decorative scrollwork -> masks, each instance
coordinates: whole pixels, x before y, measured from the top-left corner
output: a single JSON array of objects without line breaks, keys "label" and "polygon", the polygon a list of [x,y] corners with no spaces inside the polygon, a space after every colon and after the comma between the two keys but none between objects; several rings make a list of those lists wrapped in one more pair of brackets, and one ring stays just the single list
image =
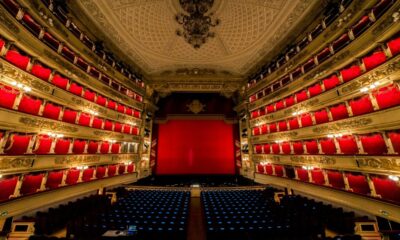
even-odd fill
[{"label": "decorative scrollwork", "polygon": [[43,129],[48,129],[53,131],[72,132],[78,132],[78,128],[71,126],[69,126],[66,124],[48,120],[38,119],[27,117],[20,117],[19,122],[29,127]]},{"label": "decorative scrollwork", "polygon": [[313,132],[316,133],[322,134],[323,133],[336,132],[338,131],[349,130],[360,127],[364,127],[370,124],[374,121],[370,118],[360,118],[362,119],[348,120],[341,122],[335,123],[331,123],[327,125],[313,128]]},{"label": "decorative scrollwork", "polygon": [[336,162],[335,158],[331,157],[323,156],[292,156],[291,155],[290,160],[295,163],[312,164],[331,165],[335,165],[336,163]]},{"label": "decorative scrollwork", "polygon": [[26,168],[30,168],[32,167],[34,162],[34,158],[28,157],[1,157],[0,160],[0,169],[2,170],[13,169],[13,170],[17,169]]},{"label": "decorative scrollwork", "polygon": [[77,155],[73,155],[71,156],[59,156],[55,157],[54,162],[57,165],[75,165],[88,163],[92,163],[99,162],[100,160],[100,156],[87,156]]},{"label": "decorative scrollwork", "polygon": [[383,170],[400,171],[400,158],[361,158],[356,160],[357,163],[360,168],[371,168]]}]

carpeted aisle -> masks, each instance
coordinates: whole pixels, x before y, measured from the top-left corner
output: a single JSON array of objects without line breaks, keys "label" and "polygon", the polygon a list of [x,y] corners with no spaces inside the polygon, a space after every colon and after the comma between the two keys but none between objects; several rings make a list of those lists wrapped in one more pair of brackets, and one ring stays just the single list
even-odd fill
[{"label": "carpeted aisle", "polygon": [[206,240],[206,229],[205,224],[203,220],[203,216],[202,211],[201,202],[199,197],[192,197],[191,199],[189,217],[188,226],[187,239],[190,240]]}]

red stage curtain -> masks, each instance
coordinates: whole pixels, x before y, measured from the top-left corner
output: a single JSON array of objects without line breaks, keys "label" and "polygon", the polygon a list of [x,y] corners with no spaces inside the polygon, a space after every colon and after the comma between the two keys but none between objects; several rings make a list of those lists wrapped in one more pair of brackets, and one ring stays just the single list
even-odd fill
[{"label": "red stage curtain", "polygon": [[54,151],[56,155],[57,154],[64,155],[64,154],[68,154],[69,149],[70,145],[70,140],[66,139],[57,139],[57,140]]},{"label": "red stage curtain", "polygon": [[276,103],[275,107],[276,111],[283,109],[284,107],[285,109],[284,103],[284,102],[285,101],[281,100],[277,102]]},{"label": "red stage curtain", "polygon": [[80,115],[78,122],[79,125],[84,126],[88,126],[90,125],[90,121],[91,115],[86,113],[83,113],[83,111]]},{"label": "red stage curtain", "polygon": [[269,175],[272,175],[273,173],[273,169],[271,164],[267,164],[266,166],[265,164],[265,173]]},{"label": "red stage curtain", "polygon": [[16,98],[19,93],[20,92],[8,86],[2,85],[0,83],[0,107],[11,109],[12,109],[15,102]]},{"label": "red stage curtain", "polygon": [[269,113],[275,112],[274,104],[271,104],[266,107],[266,112]]},{"label": "red stage curtain", "polygon": [[99,179],[103,178],[105,175],[105,171],[107,169],[103,166],[98,166],[96,172],[96,178]]},{"label": "red stage curtain", "polygon": [[264,125],[261,125],[260,130],[260,134],[266,134],[268,131],[267,125],[266,124],[262,124]]},{"label": "red stage curtain", "polygon": [[398,132],[389,132],[388,135],[393,147],[395,152],[400,153],[400,133]]},{"label": "red stage curtain", "polygon": [[381,195],[382,199],[397,202],[395,203],[400,203],[400,188],[398,184],[394,181],[387,179],[377,177],[373,177],[372,180],[374,184],[375,188],[377,194]]},{"label": "red stage curtain", "polygon": [[273,145],[272,143],[272,153],[275,154],[280,154],[280,147],[278,143],[274,143]]},{"label": "red stage curtain", "polygon": [[67,174],[66,183],[68,185],[72,185],[76,184],[79,178],[80,171],[76,169],[70,169]]},{"label": "red stage curtain", "polygon": [[277,127],[276,123],[272,123],[270,124],[269,125],[269,133],[272,133],[277,132]]},{"label": "red stage curtain", "polygon": [[314,125],[313,124],[312,117],[310,113],[305,113],[307,114],[303,114],[301,117],[301,119],[302,127],[306,127]]},{"label": "red stage curtain", "polygon": [[340,104],[335,106],[334,106],[330,108],[330,111],[332,115],[332,117],[334,121],[344,119],[349,117],[347,109],[345,104]]},{"label": "red stage curtain", "polygon": [[350,81],[351,80],[361,75],[361,68],[359,66],[355,65],[348,68],[341,70],[340,73],[342,76],[344,82]]},{"label": "red stage curtain", "polygon": [[281,144],[283,154],[291,154],[291,147],[289,142],[283,142],[282,145]]},{"label": "red stage curtain", "polygon": [[116,106],[116,102],[112,101],[114,100],[109,99],[107,103],[107,107],[110,109],[115,110]]},{"label": "red stage curtain", "polygon": [[84,182],[91,181],[93,177],[94,173],[94,168],[90,168],[92,167],[88,168],[84,170],[83,169],[82,180]]},{"label": "red stage curtain", "polygon": [[400,53],[400,37],[395,39],[394,39],[388,42],[387,45],[391,52],[393,56],[398,55],[396,54]]},{"label": "red stage curtain", "polygon": [[289,120],[289,125],[291,130],[296,129],[300,128],[299,127],[299,123],[297,117],[293,118]]},{"label": "red stage curtain", "polygon": [[325,109],[318,111],[314,113],[315,118],[316,122],[316,124],[320,124],[324,123],[329,122],[328,111],[327,113],[326,109]]},{"label": "red stage curtain", "polygon": [[257,167],[257,169],[258,173],[262,173],[262,175],[265,171],[264,166],[262,164],[258,164]]},{"label": "red stage curtain", "polygon": [[111,165],[109,166],[108,167],[108,177],[113,177],[116,173],[116,166],[115,165]]},{"label": "red stage curtain", "polygon": [[297,103],[304,101],[308,99],[307,92],[308,91],[304,90],[300,92],[295,94],[296,95]]},{"label": "red stage curtain", "polygon": [[32,66],[31,73],[34,75],[39,78],[43,80],[48,81],[51,73],[51,69],[44,67],[39,64],[35,64]]},{"label": "red stage curtain", "polygon": [[35,175],[25,175],[21,186],[20,192],[22,195],[26,195],[36,193],[40,188],[43,176],[43,174],[39,174]]},{"label": "red stage curtain", "polygon": [[83,154],[85,149],[86,143],[86,141],[85,140],[81,140],[76,139],[73,143],[73,147],[72,152],[75,154]]},{"label": "red stage curtain", "polygon": [[88,147],[88,154],[96,154],[98,150],[99,144],[98,142],[94,141],[90,141]]},{"label": "red stage curtain", "polygon": [[123,133],[130,134],[131,132],[131,126],[127,124],[124,124],[123,127]]},{"label": "red stage curtain", "polygon": [[0,179],[0,190],[1,188],[0,195],[0,202],[6,201],[9,200],[10,196],[13,195],[18,179],[18,177],[12,177],[10,178],[4,178]]},{"label": "red stage curtain", "polygon": [[99,118],[95,117],[94,117],[92,125],[93,128],[102,129],[103,124],[103,120]]},{"label": "red stage curtain", "polygon": [[38,135],[36,141],[36,145],[34,150],[33,151],[34,154],[47,154],[50,152],[51,146],[53,139],[46,135]]},{"label": "red stage curtain", "polygon": [[361,135],[360,138],[364,151],[365,152],[370,155],[382,155],[386,153],[387,153],[387,148],[384,140],[382,136],[383,135],[376,133],[378,134],[366,135]]},{"label": "red stage curtain", "polygon": [[61,75],[55,74],[51,82],[56,86],[65,90],[67,89],[67,87],[69,80],[60,76]]},{"label": "red stage curtain", "polygon": [[264,144],[263,146],[263,150],[264,154],[270,154],[271,152],[270,144]]},{"label": "red stage curtain", "polygon": [[62,119],[62,121],[70,123],[75,124],[77,116],[77,112],[73,110],[67,109],[65,109],[64,112]]},{"label": "red stage curtain", "polygon": [[400,90],[396,87],[392,85],[391,86],[385,87],[382,88],[375,92],[374,93],[375,96],[380,109],[384,109],[395,106],[400,105]]},{"label": "red stage curtain", "polygon": [[121,113],[124,113],[125,111],[125,106],[121,104],[118,104],[117,107],[117,111]]},{"label": "red stage curtain", "polygon": [[100,95],[97,95],[96,103],[102,106],[106,106],[107,100],[106,98]]},{"label": "red stage curtain", "polygon": [[5,153],[9,155],[21,155],[26,153],[31,139],[32,137],[32,135],[27,135],[11,134],[8,139],[5,146],[4,150],[4,154]]},{"label": "red stage curtain", "polygon": [[127,107],[126,106],[125,114],[132,116],[133,112],[133,110],[131,108]]},{"label": "red stage curtain", "polygon": [[262,152],[262,150],[263,146],[261,145],[255,145],[254,148],[255,153],[257,154],[261,154]]},{"label": "red stage curtain", "polygon": [[289,107],[295,104],[295,99],[293,95],[288,97],[285,99],[286,108],[287,107]]},{"label": "red stage curtain", "polygon": [[44,108],[42,116],[48,118],[56,120],[58,120],[61,111],[61,107],[48,102],[47,102]]},{"label": "red stage curtain", "polygon": [[360,115],[372,112],[374,111],[370,98],[368,96],[364,96],[357,99],[351,100],[350,103],[351,108],[354,116]]},{"label": "red stage curtain", "polygon": [[121,147],[120,143],[113,143],[111,147],[111,151],[113,154],[117,154],[120,153],[120,147]]},{"label": "red stage curtain", "polygon": [[344,136],[340,138],[336,138],[338,142],[342,153],[345,154],[351,155],[356,154],[358,153],[358,149],[356,141],[354,136],[348,135],[350,136]]},{"label": "red stage curtain", "polygon": [[121,175],[125,173],[126,166],[124,164],[120,164],[122,165],[119,165],[118,169],[118,173]]},{"label": "red stage curtain", "polygon": [[304,169],[298,168],[296,168],[296,169],[298,176],[299,180],[305,182],[309,182],[309,180],[308,171]]},{"label": "red stage curtain", "polygon": [[16,50],[8,50],[5,56],[5,59],[14,65],[24,70],[26,70],[30,60],[30,58],[21,54]]},{"label": "red stage curtain", "polygon": [[71,83],[69,90],[72,93],[78,96],[81,96],[83,91],[83,87],[78,84],[73,82],[74,83]]},{"label": "red stage curtain", "polygon": [[331,89],[336,87],[336,86],[340,84],[339,79],[336,75],[333,75],[328,78],[323,80],[324,88],[325,86],[325,91],[327,91]]},{"label": "red stage curtain", "polygon": [[107,130],[112,131],[113,127],[113,122],[108,120],[105,120],[104,129],[105,130]]},{"label": "red stage curtain", "polygon": [[135,171],[135,165],[134,164],[130,164],[129,166],[128,164],[128,173],[131,173]]},{"label": "red stage curtain", "polygon": [[310,141],[305,141],[305,143],[308,155],[309,154],[314,154],[312,155],[319,154],[318,145],[317,141],[313,140],[308,140]]},{"label": "red stage curtain", "polygon": [[287,122],[286,121],[282,121],[278,123],[279,127],[279,131],[286,131],[287,129]]},{"label": "red stage curtain", "polygon": [[90,101],[94,102],[96,94],[96,93],[93,92],[88,89],[87,88],[84,92],[84,98]]},{"label": "red stage curtain", "polygon": [[58,188],[62,181],[63,175],[63,171],[51,171],[53,172],[49,172],[46,183],[46,188],[50,189],[54,189]]},{"label": "red stage curtain", "polygon": [[132,115],[136,118],[140,118],[141,116],[141,112],[137,110],[134,110],[134,115]]},{"label": "red stage curtain", "polygon": [[376,52],[375,51],[372,55],[365,57],[362,59],[364,64],[366,68],[366,70],[370,70],[380,65],[386,61],[386,56],[384,52],[380,51]]},{"label": "red stage curtain", "polygon": [[366,176],[360,175],[346,174],[347,176],[350,187],[353,191],[353,192],[367,195],[368,194],[370,193],[370,189],[367,181],[365,177]]},{"label": "red stage curtain", "polygon": [[312,97],[313,97],[320,94],[321,92],[322,94],[322,91],[321,84],[318,83],[314,85],[308,88],[308,90],[311,98]]},{"label": "red stage curtain", "polygon": [[233,125],[225,123],[223,120],[171,120],[164,124],[159,124],[158,143],[158,156],[156,170],[156,174],[234,174],[235,170],[234,145],[233,130]]},{"label": "red stage curtain", "polygon": [[345,187],[344,181],[342,173],[334,171],[328,171],[328,177],[330,185],[334,188],[342,189],[346,188]]},{"label": "red stage curtain", "polygon": [[274,165],[275,171],[276,176],[281,177],[283,176],[283,167],[279,165]]},{"label": "red stage curtain", "polygon": [[327,138],[329,139],[320,139],[321,149],[324,154],[331,155],[336,154],[337,150],[336,151],[336,147],[334,143],[334,141],[335,140]]},{"label": "red stage curtain", "polygon": [[313,169],[315,170],[311,170],[311,172],[313,183],[321,185],[324,185],[325,181],[322,170],[320,169]]},{"label": "red stage curtain", "polygon": [[294,142],[293,145],[294,153],[297,154],[304,154],[304,152],[303,143],[300,141],[296,141],[298,142]]},{"label": "red stage curtain", "polygon": [[110,145],[108,142],[102,142],[100,148],[100,153],[103,154],[107,154],[109,153]]},{"label": "red stage curtain", "polygon": [[18,107],[18,111],[34,115],[38,115],[42,102],[40,99],[36,99],[27,95],[24,95],[21,100]]}]

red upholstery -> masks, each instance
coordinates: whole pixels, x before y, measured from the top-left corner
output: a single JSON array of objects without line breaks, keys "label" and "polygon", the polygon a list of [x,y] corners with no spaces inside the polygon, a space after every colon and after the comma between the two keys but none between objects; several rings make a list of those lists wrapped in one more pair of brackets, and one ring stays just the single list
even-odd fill
[{"label": "red upholstery", "polygon": [[93,128],[102,129],[103,124],[103,120],[97,117],[94,117],[93,120],[92,126]]},{"label": "red upholstery", "polygon": [[332,117],[334,121],[342,119],[347,118],[349,117],[347,109],[345,104],[340,104],[330,108],[330,111],[332,115]]},{"label": "red upholstery", "polygon": [[279,131],[286,131],[287,129],[287,122],[286,121],[282,121],[278,123],[279,127]]},{"label": "red upholstery", "polygon": [[91,115],[86,113],[83,113],[83,111],[80,115],[78,122],[79,125],[84,126],[88,126],[90,125],[90,121]]},{"label": "red upholstery", "polygon": [[133,112],[133,110],[131,108],[127,107],[126,106],[125,114],[132,116]]},{"label": "red upholstery", "polygon": [[56,86],[65,90],[67,89],[67,87],[69,80],[60,76],[61,75],[55,74],[51,82]]},{"label": "red upholstery", "polygon": [[76,184],[79,178],[80,171],[76,169],[70,169],[67,174],[66,183],[68,185],[72,185]]},{"label": "red upholstery", "polygon": [[366,68],[366,70],[369,70],[374,68],[378,66],[386,61],[386,56],[384,52],[380,51],[378,52],[376,52],[369,56],[363,58],[363,62]]},{"label": "red upholstery", "polygon": [[35,175],[25,175],[21,186],[20,192],[22,195],[26,195],[36,193],[40,188],[43,176],[43,174],[39,174]]},{"label": "red upholstery", "polygon": [[341,70],[340,72],[342,76],[344,82],[350,81],[351,80],[361,75],[361,68],[359,66],[355,65],[345,69]]},{"label": "red upholstery", "polygon": [[276,103],[275,107],[276,111],[283,109],[284,107],[285,109],[284,103],[284,102],[285,101],[281,100],[277,102]]},{"label": "red upholstery", "polygon": [[111,153],[116,154],[120,153],[120,149],[121,147],[120,143],[113,143],[111,147]]},{"label": "red upholstery", "polygon": [[86,143],[86,141],[85,140],[81,140],[75,139],[77,140],[74,140],[72,152],[75,154],[83,154],[85,149]]},{"label": "red upholstery", "polygon": [[103,154],[107,154],[109,153],[110,145],[108,142],[102,142],[100,148],[100,153]]},{"label": "red upholstery", "polygon": [[56,155],[57,154],[64,155],[64,154],[68,154],[69,149],[71,141],[67,139],[57,139],[57,140],[54,151]]},{"label": "red upholstery", "polygon": [[21,54],[16,50],[10,50],[12,49],[8,50],[5,56],[5,59],[14,65],[24,70],[26,70],[30,60],[30,58]]},{"label": "red upholstery", "polygon": [[129,166],[128,164],[128,168],[127,171],[128,169],[128,173],[131,173],[135,171],[135,165],[134,164],[130,164]]},{"label": "red upholstery", "polygon": [[51,69],[44,67],[39,64],[35,64],[32,66],[31,73],[34,75],[43,80],[48,81],[51,73]]},{"label": "red upholstery", "polygon": [[279,165],[274,165],[275,172],[276,176],[282,177],[283,175],[283,167]]},{"label": "red upholstery", "polygon": [[290,107],[290,106],[294,105],[295,101],[295,99],[293,95],[288,97],[285,99],[285,101],[286,107]]},{"label": "red upholstery", "polygon": [[120,175],[124,174],[126,167],[124,164],[122,164],[118,166],[118,172]]},{"label": "red upholstery", "polygon": [[299,123],[297,117],[287,120],[289,121],[289,125],[291,130],[296,129],[300,128],[299,127]]},{"label": "red upholstery", "polygon": [[271,113],[275,111],[275,109],[274,104],[271,104],[266,107],[266,111],[267,113]]},{"label": "red upholstery", "polygon": [[254,129],[253,127],[253,135],[255,136],[260,135],[260,128],[259,127],[255,127]]},{"label": "red upholstery", "polygon": [[127,124],[124,124],[123,127],[123,133],[130,134],[131,132],[131,126]]},{"label": "red upholstery", "polygon": [[310,113],[305,113],[307,114],[303,114],[301,117],[301,119],[302,127],[306,127],[314,125],[313,124],[312,117]]},{"label": "red upholstery", "polygon": [[97,95],[96,103],[102,106],[106,106],[107,100],[106,98],[100,95]]},{"label": "red upholstery", "polygon": [[298,176],[298,177],[300,181],[309,182],[309,180],[308,171],[304,169],[298,168],[296,168],[296,169]]},{"label": "red upholstery", "polygon": [[88,89],[87,88],[84,92],[84,98],[90,101],[94,102],[96,94]]},{"label": "red upholstery", "polygon": [[293,149],[295,154],[304,154],[304,152],[303,143],[300,141],[296,141],[298,142],[294,142],[293,145]]},{"label": "red upholstery", "polygon": [[311,98],[312,97],[313,97],[320,94],[321,92],[322,94],[322,89],[320,84],[318,83],[308,88],[308,90]]},{"label": "red upholstery", "polygon": [[133,116],[136,118],[140,118],[141,116],[141,112],[136,110],[134,110],[134,112]]},{"label": "red upholstery", "polygon": [[60,106],[55,105],[51,103],[46,103],[46,104],[44,108],[42,116],[48,118],[56,120],[58,120],[59,116],[60,116],[61,108]]},{"label": "red upholstery", "polygon": [[388,136],[392,144],[393,148],[396,153],[400,154],[400,133],[398,132],[390,132],[389,131]]},{"label": "red upholstery", "polygon": [[62,181],[63,175],[63,171],[51,171],[53,172],[49,172],[47,177],[46,186],[47,189],[54,189],[58,188]]},{"label": "red upholstery", "polygon": [[358,152],[358,147],[354,136],[348,135],[350,136],[344,136],[340,138],[336,138],[338,142],[342,153],[345,154],[351,155],[359,153]]},{"label": "red upholstery", "polygon": [[75,124],[77,116],[77,112],[73,110],[67,109],[65,109],[64,112],[62,119],[62,121],[70,123]]},{"label": "red upholstery", "polygon": [[[388,42],[387,45],[391,52],[393,56],[398,55],[396,54],[400,53],[400,37],[395,39],[394,39]],[[0,48],[1,50],[1,46]]]},{"label": "red upholstery", "polygon": [[383,199],[392,201],[398,203],[400,203],[400,187],[396,182],[389,179],[381,178],[377,177],[373,177],[372,180],[374,184],[377,195],[378,193]]},{"label": "red upholstery", "polygon": [[115,175],[116,173],[116,166],[115,165],[112,165],[108,166],[108,176],[111,177]]},{"label": "red upholstery", "polygon": [[249,100],[250,102],[254,102],[256,99],[257,101],[257,99],[256,95],[251,95],[253,96],[250,96]]},{"label": "red upholstery", "polygon": [[258,164],[257,167],[258,174],[259,173],[264,173],[265,171],[264,166],[262,164]]},{"label": "red upholstery", "polygon": [[82,180],[84,182],[91,181],[93,177],[94,173],[94,168],[88,168],[84,170],[83,169]]},{"label": "red upholstery", "polygon": [[276,123],[272,123],[270,124],[269,125],[269,132],[272,133],[277,132],[277,127]]},{"label": "red upholstery", "polygon": [[323,84],[325,88],[325,91],[327,91],[333,88],[334,88],[340,84],[339,79],[336,75],[333,75],[328,78],[323,80]]},{"label": "red upholstery", "polygon": [[259,117],[259,110],[254,110],[256,111],[251,112],[251,118],[255,118]]},{"label": "red upholstery", "polygon": [[315,121],[316,119],[316,124],[320,124],[324,123],[329,122],[328,111],[327,113],[326,109],[325,109],[318,111],[314,113]]},{"label": "red upholstery", "polygon": [[116,102],[114,102],[114,101],[109,99],[107,103],[107,106],[110,110],[111,109],[115,110],[116,106]]},{"label": "red upholstery", "polygon": [[283,154],[291,154],[291,147],[289,142],[283,142],[281,146]]},{"label": "red upholstery", "polygon": [[377,101],[378,105],[380,109],[384,109],[395,106],[400,105],[400,90],[396,87],[392,85],[390,86],[381,88],[377,91],[373,93]]},{"label": "red upholstery", "polygon": [[307,92],[308,91],[304,90],[300,92],[295,94],[296,95],[297,103],[304,101],[308,99]]},{"label": "red upholstery", "polygon": [[370,193],[370,189],[367,181],[365,177],[366,176],[360,175],[346,174],[346,176],[347,176],[350,188],[356,193],[364,194],[366,195]]},{"label": "red upholstery", "polygon": [[105,130],[107,130],[112,131],[113,127],[113,122],[108,120],[105,120],[104,129]]},{"label": "red upholstery", "polygon": [[36,139],[36,142],[35,147],[33,151],[34,154],[47,154],[50,152],[51,146],[53,139],[46,135],[38,135]]},{"label": "red upholstery", "polygon": [[99,144],[98,142],[94,141],[89,141],[88,148],[87,150],[88,154],[96,154],[98,152]]},{"label": "red upholstery", "polygon": [[327,138],[329,139],[322,139],[320,140],[321,148],[322,152],[329,155],[336,154],[337,150],[336,151],[336,147],[334,143],[334,141],[335,140]]},{"label": "red upholstery", "polygon": [[354,116],[360,115],[372,112],[374,111],[370,98],[367,96],[363,96],[363,97],[353,100],[350,101],[350,105]]},{"label": "red upholstery", "polygon": [[264,125],[261,125],[260,130],[260,134],[266,134],[268,131],[267,125],[266,124],[262,124]]},{"label": "red upholstery", "polygon": [[38,115],[42,102],[40,99],[36,99],[27,95],[24,95],[21,100],[18,107],[18,111],[34,115]]},{"label": "red upholstery", "polygon": [[328,175],[329,183],[332,187],[340,189],[344,189],[345,187],[344,181],[342,173],[334,171],[328,171]]},{"label": "red upholstery", "polygon": [[269,175],[273,175],[273,168],[271,164],[267,164],[266,166],[265,164],[265,173]]},{"label": "red upholstery", "polygon": [[262,152],[263,146],[261,145],[255,145],[254,148],[255,153],[257,154],[261,154]]},{"label": "red upholstery", "polygon": [[135,135],[139,135],[139,128],[135,127],[132,128],[132,133],[130,134]]},{"label": "red upholstery", "polygon": [[373,134],[369,135],[363,135],[358,137],[360,138],[364,151],[365,152],[370,155],[381,155],[387,153],[387,148],[384,140],[381,134]]},{"label": "red upholstery", "polygon": [[315,170],[311,170],[312,179],[313,183],[321,185],[324,185],[325,181],[322,170],[318,169],[313,169]]},{"label": "red upholstery", "polygon": [[280,147],[278,143],[274,143],[273,145],[272,143],[272,153],[275,154],[280,154]]},{"label": "red upholstery", "polygon": [[29,144],[32,137],[32,135],[27,135],[11,134],[9,137],[4,149],[4,153],[8,154],[9,155],[21,155],[26,153],[28,149]]},{"label": "red upholstery", "polygon": [[0,107],[11,109],[12,109],[15,102],[16,98],[19,93],[20,92],[8,86],[2,85],[0,85]]},{"label": "red upholstery", "polygon": [[305,143],[308,155],[309,154],[318,154],[319,152],[318,148],[318,144],[317,141],[313,140],[308,140],[310,141],[306,141]]},{"label": "red upholstery", "polygon": [[18,177],[14,177],[6,178],[2,177],[4,178],[0,179],[0,190],[1,188],[0,195],[0,202],[6,201],[9,200],[10,196],[13,195],[18,179]]},{"label": "red upholstery", "polygon": [[125,106],[121,104],[118,104],[117,107],[117,111],[121,113],[124,113],[125,111]]},{"label": "red upholstery", "polygon": [[105,172],[106,168],[102,166],[98,166],[96,172],[96,178],[99,179],[103,178],[105,176]]},{"label": "red upholstery", "polygon": [[74,94],[78,96],[82,96],[83,88],[83,87],[76,83],[72,83],[70,86],[69,91]]},{"label": "red upholstery", "polygon": [[270,154],[271,153],[271,149],[270,144],[264,144],[263,146],[263,150],[264,154]]}]

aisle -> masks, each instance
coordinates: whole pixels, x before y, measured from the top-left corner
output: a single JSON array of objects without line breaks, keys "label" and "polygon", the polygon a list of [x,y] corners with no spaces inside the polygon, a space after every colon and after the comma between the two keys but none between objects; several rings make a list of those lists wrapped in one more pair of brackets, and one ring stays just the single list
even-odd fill
[{"label": "aisle", "polygon": [[206,240],[206,230],[205,225],[203,219],[201,204],[200,198],[198,197],[192,197],[191,199],[189,215],[188,224],[187,239],[190,240]]}]

